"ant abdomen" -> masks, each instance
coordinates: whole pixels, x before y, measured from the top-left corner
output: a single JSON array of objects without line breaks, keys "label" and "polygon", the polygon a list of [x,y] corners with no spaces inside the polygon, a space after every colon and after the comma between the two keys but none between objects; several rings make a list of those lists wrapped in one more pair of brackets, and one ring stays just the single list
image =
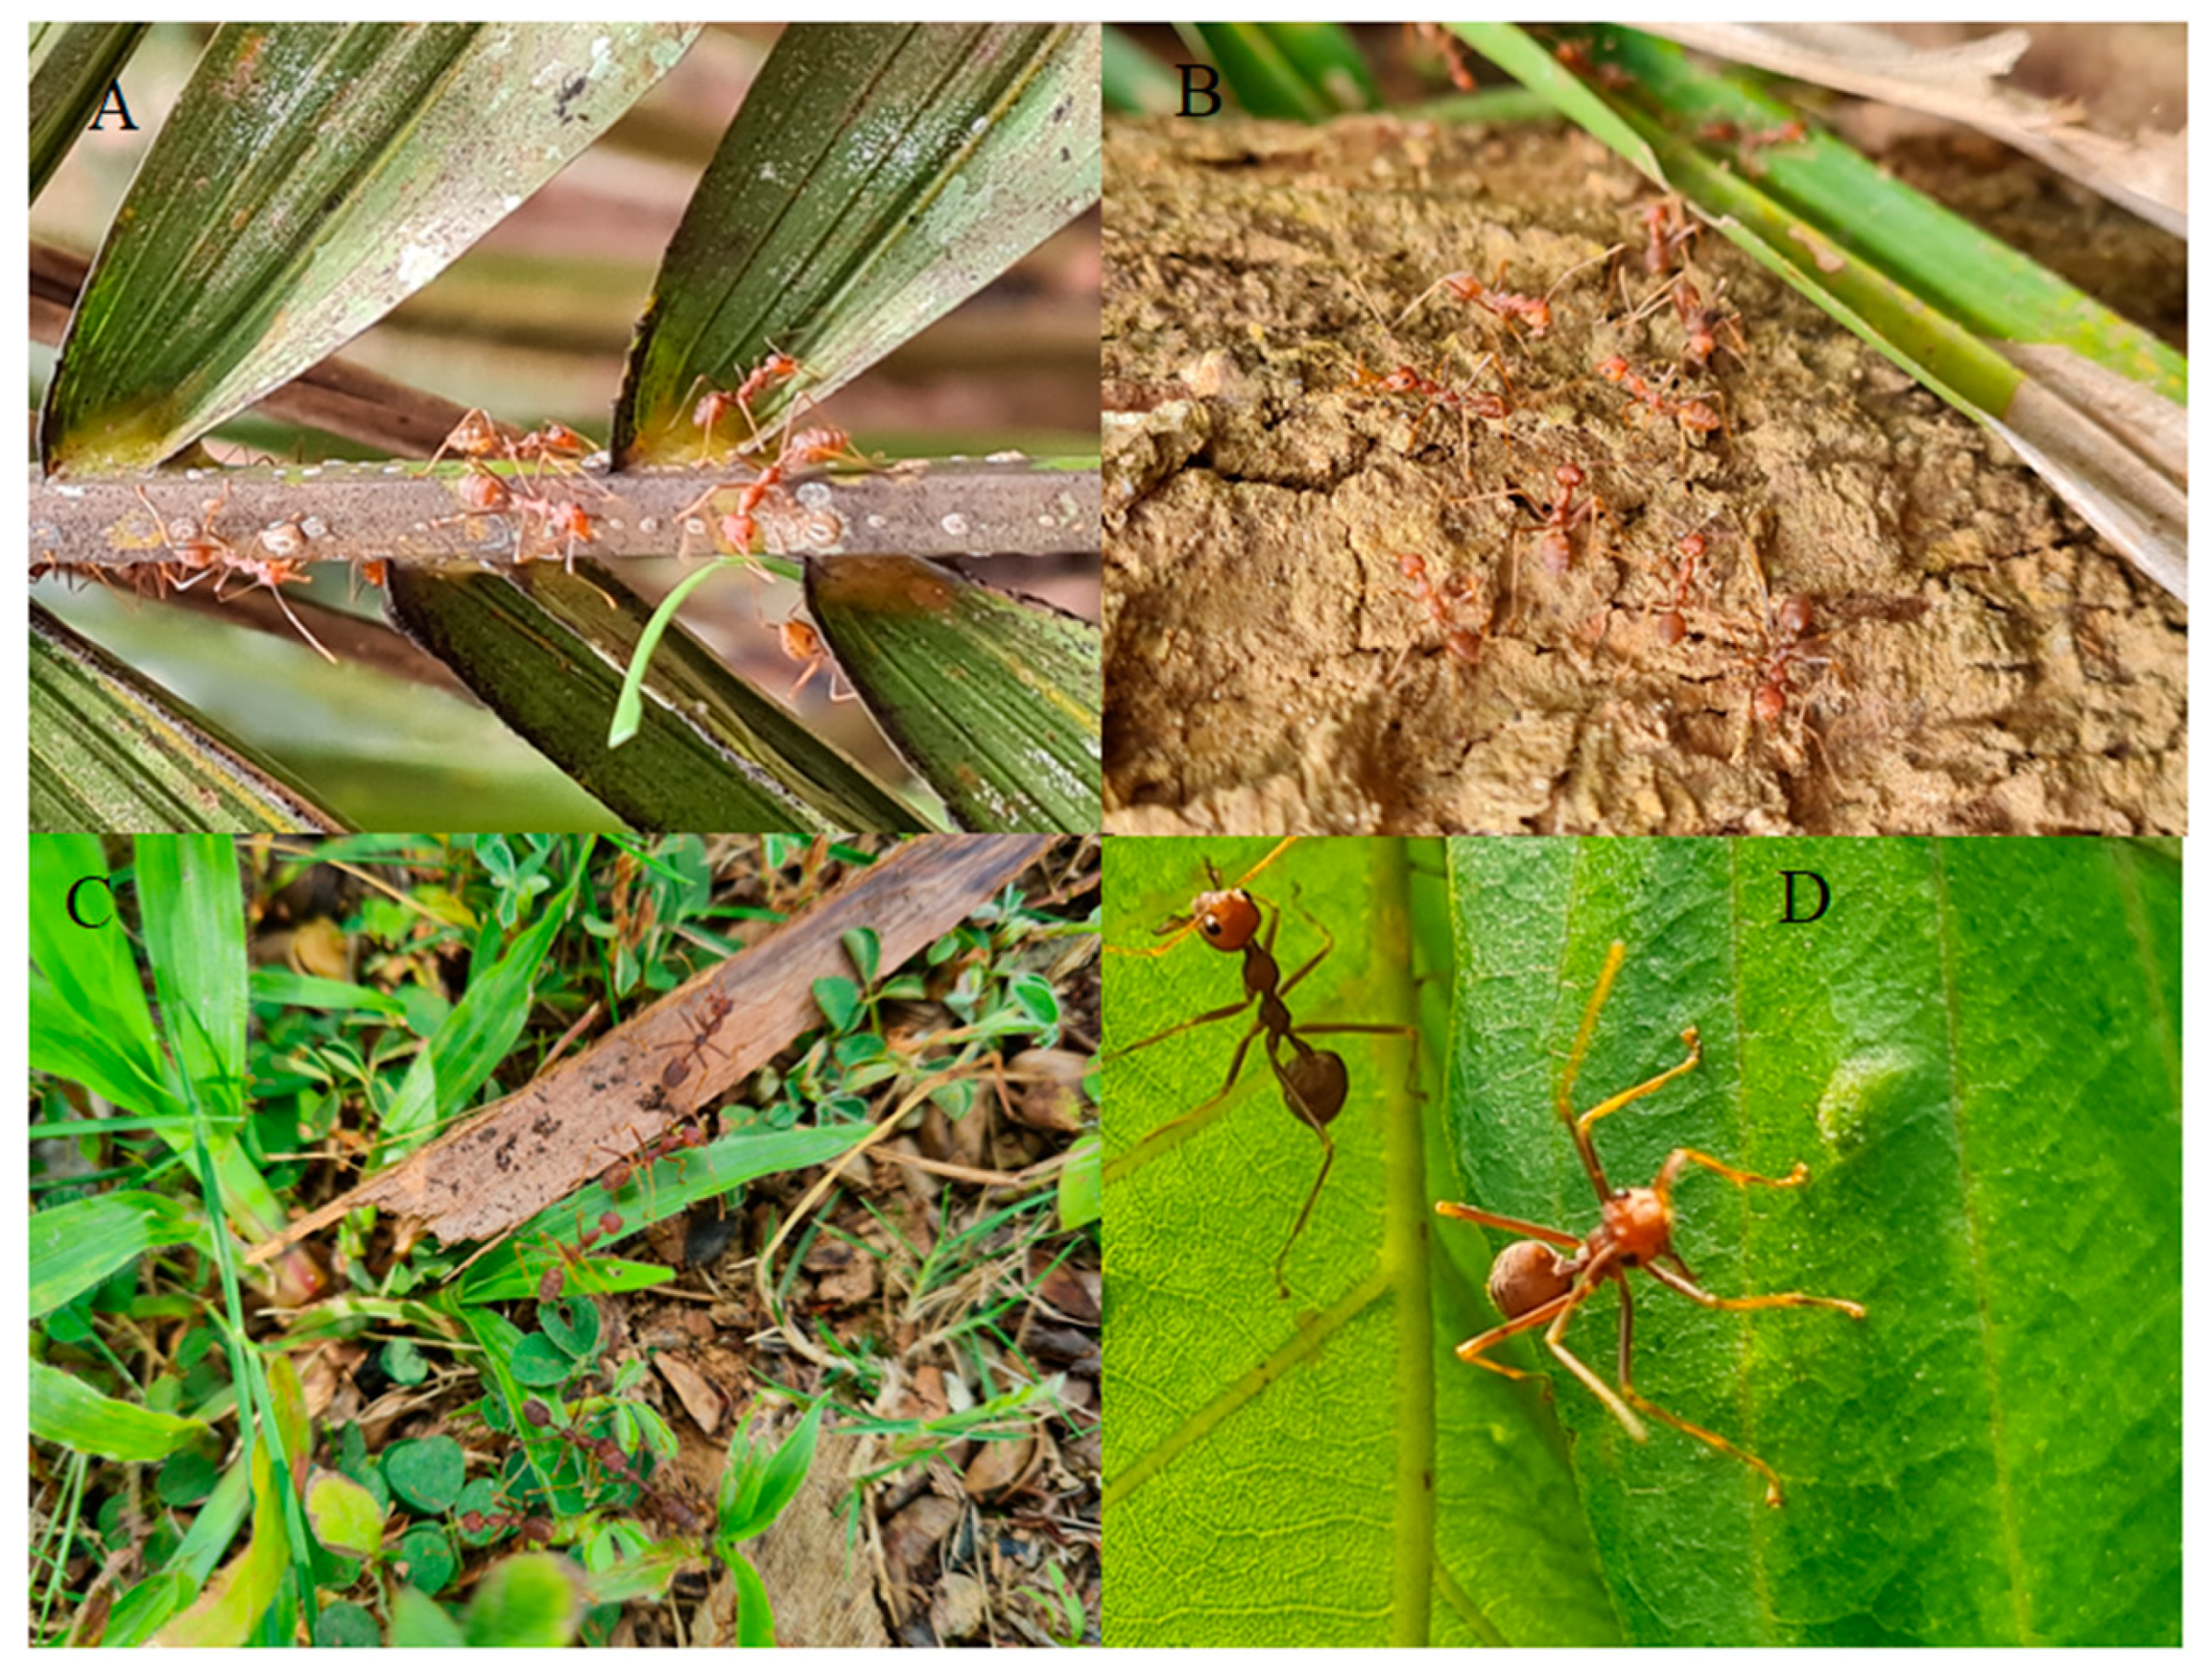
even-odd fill
[{"label": "ant abdomen", "polygon": [[1571,1271],[1561,1271],[1559,1255],[1543,1241],[1522,1240],[1504,1247],[1495,1257],[1487,1286],[1494,1306],[1510,1322],[1565,1294],[1571,1286]]},{"label": "ant abdomen", "polygon": [[1284,1086],[1295,1114],[1317,1129],[1333,1121],[1341,1113],[1348,1095],[1348,1072],[1344,1059],[1330,1050],[1308,1050],[1296,1056],[1284,1071]]}]

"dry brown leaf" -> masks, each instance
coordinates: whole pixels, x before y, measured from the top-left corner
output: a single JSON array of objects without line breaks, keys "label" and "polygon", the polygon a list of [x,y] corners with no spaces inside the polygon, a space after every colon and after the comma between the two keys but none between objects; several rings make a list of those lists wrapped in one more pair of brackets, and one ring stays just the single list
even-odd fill
[{"label": "dry brown leaf", "polygon": [[2028,30],[2008,30],[1942,48],[1917,48],[1869,25],[1824,23],[1756,25],[1701,23],[1658,25],[1657,32],[1697,49],[1806,81],[1940,116],[1975,127],[2179,236],[2186,237],[2186,133],[2142,132],[2128,136],[2104,133],[2081,125],[2076,106],[2042,100],[2001,84],[2032,41]]},{"label": "dry brown leaf", "polygon": [[724,1397],[701,1373],[684,1360],[666,1353],[656,1353],[653,1358],[654,1366],[674,1391],[701,1431],[711,1438],[718,1432],[725,1408]]},{"label": "dry brown leaf", "polygon": [[698,975],[630,1022],[385,1172],[318,1210],[248,1256],[258,1262],[363,1205],[418,1217],[444,1243],[492,1238],[560,1198],[760,1065],[821,1018],[810,989],[815,978],[852,970],[840,942],[844,932],[868,926],[878,934],[883,971],[905,962],[1026,868],[1053,840],[1033,835],[913,838],[722,964]]}]

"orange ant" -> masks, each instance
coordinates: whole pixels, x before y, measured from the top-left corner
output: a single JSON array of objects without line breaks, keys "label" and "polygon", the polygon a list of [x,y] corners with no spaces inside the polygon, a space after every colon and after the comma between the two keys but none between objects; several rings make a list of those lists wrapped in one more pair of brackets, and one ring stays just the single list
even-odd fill
[{"label": "orange ant", "polygon": [[579,470],[581,459],[592,449],[589,440],[559,421],[547,420],[540,428],[513,437],[483,409],[472,408],[458,421],[417,476],[426,476],[449,451],[477,462],[503,450],[519,470],[527,462],[535,462],[540,476],[549,468],[564,474]]},{"label": "orange ant", "polygon": [[[1541,535],[1536,548],[1539,560],[1548,571],[1559,576],[1572,566],[1573,556],[1572,532],[1580,525],[1604,515],[1604,505],[1594,491],[1578,504],[1574,494],[1587,481],[1584,470],[1571,462],[1557,467],[1554,476],[1560,491],[1558,499],[1543,510],[1538,523],[1531,528]],[[1480,498],[1511,500],[1533,505],[1533,497],[1518,490],[1509,490],[1506,493]]]},{"label": "orange ant", "polygon": [[1461,272],[1445,275],[1421,293],[1399,318],[1400,325],[1439,290],[1448,290],[1461,301],[1479,307],[1507,326],[1517,321],[1525,322],[1531,338],[1544,338],[1552,324],[1551,299],[1567,279],[1581,271],[1618,253],[1618,246],[1566,269],[1541,298],[1500,291],[1507,265],[1507,258],[1499,258],[1492,285],[1487,288],[1472,273]]},{"label": "orange ant", "polygon": [[[1463,463],[1471,456],[1471,416],[1502,425],[1511,412],[1508,397],[1497,393],[1454,389],[1421,373],[1410,365],[1403,365],[1388,374],[1376,374],[1368,370],[1362,360],[1355,372],[1356,387],[1375,388],[1391,395],[1419,395],[1426,403],[1415,419],[1408,442],[1416,437],[1431,413],[1439,409],[1458,414],[1462,422]],[[1497,370],[1502,382],[1507,381],[1502,362],[1492,353],[1488,356]]]},{"label": "orange ant", "polygon": [[1676,400],[1666,395],[1672,376],[1655,387],[1634,371],[1625,357],[1615,354],[1600,360],[1593,369],[1609,381],[1621,384],[1632,396],[1627,411],[1633,412],[1640,404],[1660,418],[1675,419],[1685,433],[1696,432],[1708,434],[1723,429],[1724,422],[1718,411],[1702,398]]},{"label": "orange ant", "polygon": [[1697,238],[1701,229],[1696,222],[1689,217],[1679,196],[1669,194],[1642,206],[1638,213],[1645,229],[1646,246],[1643,260],[1647,274],[1657,275],[1669,272],[1683,250]]},{"label": "orange ant", "polygon": [[[1525,1237],[1495,1256],[1487,1289],[1505,1322],[1457,1347],[1461,1359],[1517,1380],[1531,1374],[1484,1354],[1509,1338],[1549,1324],[1543,1342],[1564,1368],[1599,1399],[1638,1444],[1650,1437],[1639,1411],[1747,1464],[1766,1478],[1769,1506],[1783,1504],[1781,1480],[1764,1460],[1715,1433],[1664,1410],[1635,1389],[1631,1377],[1633,1301],[1628,1276],[1638,1270],[1701,1306],[1727,1311],[1803,1306],[1831,1308],[1862,1320],[1866,1309],[1857,1303],[1793,1292],[1736,1299],[1720,1298],[1702,1289],[1675,1247],[1674,1184],[1685,1166],[1697,1163],[1742,1186],[1798,1187],[1810,1179],[1801,1161],[1782,1179],[1768,1178],[1736,1168],[1695,1149],[1674,1148],[1651,1186],[1611,1189],[1589,1137],[1595,1122],[1655,1091],[1700,1065],[1701,1043],[1694,1024],[1680,1033],[1688,1053],[1681,1063],[1576,1115],[1572,1102],[1573,1086],[1626,952],[1625,943],[1615,941],[1590,997],[1554,1100],[1600,1202],[1601,1221],[1585,1237],[1465,1205],[1439,1202],[1438,1213]],[[1563,1335],[1577,1309],[1608,1280],[1620,1289],[1618,1394],[1564,1346]]]},{"label": "orange ant", "polygon": [[[749,403],[797,375],[802,365],[794,357],[773,348],[749,371],[734,390],[710,389],[694,406],[693,422],[702,431],[702,464],[711,456],[714,430],[733,408],[746,421],[749,438],[736,452],[748,452],[758,440],[758,429]],[[703,374],[694,385],[704,382]]]},{"label": "orange ant", "polygon": [[[1714,355],[1724,350],[1742,361],[1748,360],[1748,347],[1742,333],[1740,313],[1721,307],[1721,294],[1726,284],[1724,277],[1717,288],[1713,304],[1706,306],[1697,286],[1685,276],[1679,276],[1667,287],[1663,296],[1673,304],[1684,333],[1683,367],[1702,372]],[[1631,318],[1638,319],[1649,309],[1641,309]],[[1656,299],[1650,306],[1658,306]],[[1728,341],[1721,342],[1724,333]]]},{"label": "orange ant", "polygon": [[1473,579],[1464,580],[1445,589],[1428,578],[1426,563],[1421,555],[1409,553],[1399,556],[1398,563],[1402,577],[1411,585],[1406,595],[1421,604],[1439,628],[1445,631],[1444,647],[1449,655],[1469,666],[1479,662],[1490,627],[1487,620],[1480,632],[1469,630],[1457,622],[1457,607],[1479,600],[1481,592]]},{"label": "orange ant", "polygon": [[156,570],[158,586],[182,589],[211,571],[218,573],[218,597],[225,577],[245,576],[249,587],[265,587],[272,592],[284,615],[306,642],[328,662],[337,663],[336,658],[307,628],[281,591],[283,584],[305,580],[308,571],[298,560],[242,554],[213,531],[214,520],[228,498],[231,485],[226,481],[215,501],[203,504],[204,521],[197,530],[187,523],[183,535],[174,534],[141,484],[134,491],[155,521],[161,542],[186,575],[179,581],[166,564]]},{"label": "orange ant", "polygon": [[[1334,938],[1319,922],[1299,911],[1323,938],[1322,946],[1285,980],[1273,951],[1281,912],[1248,890],[1248,882],[1278,858],[1294,840],[1285,838],[1233,884],[1225,886],[1210,859],[1203,864],[1212,888],[1196,896],[1187,916],[1172,918],[1154,929],[1167,940],[1151,949],[1113,952],[1149,958],[1166,953],[1195,929],[1211,948],[1242,958],[1243,999],[1204,1013],[1116,1050],[1110,1058],[1121,1058],[1206,1024],[1236,1018],[1257,1002],[1257,1017],[1239,1043],[1218,1099],[1225,1097],[1235,1086],[1253,1042],[1265,1037],[1264,1052],[1292,1115],[1312,1130],[1323,1148],[1320,1167],[1272,1268],[1280,1298],[1291,1297],[1283,1269],[1294,1244],[1307,1223],[1334,1162],[1335,1146],[1327,1127],[1342,1112],[1349,1091],[1349,1073],[1342,1055],[1311,1046],[1304,1038],[1325,1034],[1391,1035],[1419,1041],[1415,1026],[1372,1023],[1295,1023],[1285,997],[1334,950]],[[1192,1121],[1202,1108],[1154,1128],[1139,1146]],[[1291,1057],[1286,1065],[1281,1052],[1287,1044]]]},{"label": "orange ant", "polygon": [[1709,542],[1702,531],[1693,530],[1682,537],[1678,544],[1679,562],[1673,596],[1668,609],[1659,616],[1659,633],[1661,640],[1668,645],[1678,643],[1688,632],[1683,611],[1696,575],[1696,566],[1707,554]]},{"label": "orange ant", "polygon": [[818,630],[803,619],[793,617],[776,625],[781,651],[790,661],[805,665],[785,697],[785,705],[791,705],[813,677],[827,663],[829,673],[830,700],[833,704],[857,698],[857,691],[844,682]]}]

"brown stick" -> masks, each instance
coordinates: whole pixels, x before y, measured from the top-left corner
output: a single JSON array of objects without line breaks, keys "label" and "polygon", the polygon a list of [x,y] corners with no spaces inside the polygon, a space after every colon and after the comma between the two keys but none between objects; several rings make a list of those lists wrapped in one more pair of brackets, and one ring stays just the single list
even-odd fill
[{"label": "brown stick", "polygon": [[318,1210],[247,1256],[257,1263],[362,1206],[420,1219],[442,1243],[492,1238],[551,1204],[635,1148],[637,1133],[655,1133],[764,1063],[800,1032],[821,1022],[810,987],[816,977],[851,971],[840,942],[845,931],[868,926],[878,934],[882,971],[903,963],[1034,862],[1053,839],[1022,834],[914,838],[728,960],[692,979],[631,1021],[373,1179]]}]

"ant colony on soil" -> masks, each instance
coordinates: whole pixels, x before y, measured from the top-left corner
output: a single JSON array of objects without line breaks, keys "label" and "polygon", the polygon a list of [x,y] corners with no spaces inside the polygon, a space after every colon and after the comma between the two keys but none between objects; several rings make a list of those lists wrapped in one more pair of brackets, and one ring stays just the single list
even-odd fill
[{"label": "ant colony on soil", "polygon": [[[1106,825],[1114,831],[1882,832],[2180,831],[2184,817],[2185,611],[2096,539],[2027,468],[1585,136],[1555,124],[1483,130],[1370,117],[1303,128],[1224,117],[1204,122],[1108,122],[1106,175]],[[1803,135],[1787,125],[1739,141],[1786,148]]]}]

